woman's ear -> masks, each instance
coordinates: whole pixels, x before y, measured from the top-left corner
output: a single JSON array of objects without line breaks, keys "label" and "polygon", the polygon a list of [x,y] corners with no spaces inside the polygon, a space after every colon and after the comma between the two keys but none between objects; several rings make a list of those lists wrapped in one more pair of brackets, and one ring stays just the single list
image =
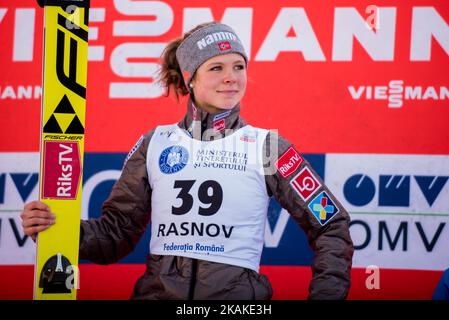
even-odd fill
[{"label": "woman's ear", "polygon": [[193,89],[195,85],[195,81],[196,83],[195,78],[196,77],[193,77],[190,82],[189,85],[189,90]]}]

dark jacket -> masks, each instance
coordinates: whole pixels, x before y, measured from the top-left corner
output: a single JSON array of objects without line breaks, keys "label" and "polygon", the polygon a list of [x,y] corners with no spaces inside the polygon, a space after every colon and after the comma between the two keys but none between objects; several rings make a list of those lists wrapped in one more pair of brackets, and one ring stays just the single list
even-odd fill
[{"label": "dark jacket", "polygon": [[[313,277],[309,289],[309,299],[345,299],[349,290],[353,247],[349,232],[349,215],[304,158],[299,167],[285,177],[277,170],[276,161],[293,145],[280,135],[270,132],[265,141],[265,153],[268,159],[265,178],[268,194],[274,196],[283,208],[287,210],[307,235],[309,244],[314,253],[312,268]],[[146,134],[140,144],[136,145],[127,157],[121,176],[115,184],[109,197],[103,205],[103,213],[101,218],[81,222],[80,257],[101,264],[108,264],[116,262],[132,251],[146,230],[151,218],[151,199],[152,191],[148,182],[146,159],[148,146],[154,132],[154,128]],[[148,254],[146,273],[137,282],[132,295],[132,299],[270,299],[272,294],[271,285],[266,277],[252,270],[230,265],[178,256],[166,256]],[[322,185],[314,195],[324,191],[329,195],[340,211],[328,221],[321,224],[308,207],[314,196],[304,201],[289,183],[306,165]],[[196,138],[200,139],[205,130],[212,128],[214,115],[194,108],[189,100],[187,115],[177,124],[180,128],[188,130]],[[225,129],[239,129],[247,124],[240,116],[240,106],[236,106],[225,119]],[[213,135],[212,139],[219,139],[233,131],[223,130]]]}]

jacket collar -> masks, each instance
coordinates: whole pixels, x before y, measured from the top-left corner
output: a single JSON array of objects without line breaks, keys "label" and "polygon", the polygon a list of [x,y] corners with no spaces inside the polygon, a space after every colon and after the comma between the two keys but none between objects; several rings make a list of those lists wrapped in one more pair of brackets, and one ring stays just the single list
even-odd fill
[{"label": "jacket collar", "polygon": [[223,111],[215,113],[209,113],[195,106],[191,98],[189,98],[187,106],[187,112],[183,119],[177,124],[181,129],[185,129],[194,139],[201,140],[213,140],[220,139],[247,124],[240,116],[240,103],[236,105],[233,109]]}]

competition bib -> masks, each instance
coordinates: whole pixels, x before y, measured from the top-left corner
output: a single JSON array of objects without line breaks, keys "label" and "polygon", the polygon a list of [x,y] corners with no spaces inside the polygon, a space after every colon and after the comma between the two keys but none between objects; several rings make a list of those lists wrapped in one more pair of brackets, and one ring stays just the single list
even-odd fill
[{"label": "competition bib", "polygon": [[157,127],[149,144],[147,158],[147,168],[152,194],[152,208],[150,252],[154,254],[183,256],[240,266],[258,271],[263,245],[265,224],[269,200],[265,183],[262,152],[267,130],[246,126],[223,138],[215,141],[200,141],[192,138],[176,125]]}]

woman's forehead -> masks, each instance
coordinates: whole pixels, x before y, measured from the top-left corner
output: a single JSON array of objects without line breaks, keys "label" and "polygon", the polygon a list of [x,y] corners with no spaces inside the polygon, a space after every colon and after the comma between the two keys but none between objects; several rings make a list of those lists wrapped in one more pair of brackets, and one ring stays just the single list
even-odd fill
[{"label": "woman's forehead", "polygon": [[217,63],[229,63],[240,62],[244,62],[244,59],[240,54],[236,53],[228,53],[230,54],[225,54],[216,56],[211,58],[207,60],[204,64]]}]

